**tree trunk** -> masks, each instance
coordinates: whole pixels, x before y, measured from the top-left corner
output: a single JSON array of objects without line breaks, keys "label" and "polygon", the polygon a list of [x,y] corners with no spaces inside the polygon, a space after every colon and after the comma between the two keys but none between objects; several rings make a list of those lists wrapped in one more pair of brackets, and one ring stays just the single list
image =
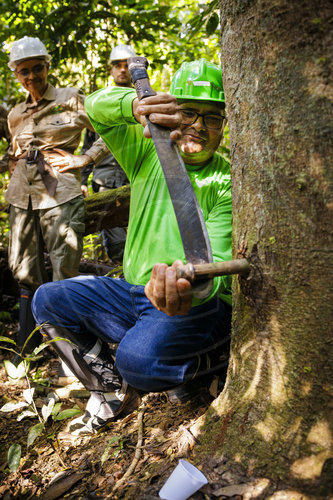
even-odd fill
[{"label": "tree trunk", "polygon": [[203,420],[201,453],[214,451],[244,466],[249,473],[283,480],[307,492],[327,495],[329,488],[329,470],[332,478],[331,422],[329,415],[329,384],[332,379],[332,315],[333,293],[332,258],[332,167],[332,137],[329,126],[332,113],[332,33],[329,29],[330,2],[323,0],[222,0],[221,4],[222,48],[222,65],[230,129],[232,171],[234,256],[247,255],[252,269],[248,279],[234,279],[233,327],[231,356],[225,388]]},{"label": "tree trunk", "polygon": [[127,226],[128,220],[130,197],[130,185],[126,185],[119,188],[105,191],[95,194],[85,199],[86,213],[86,224],[85,235],[98,232],[102,229],[117,227],[123,227]]}]

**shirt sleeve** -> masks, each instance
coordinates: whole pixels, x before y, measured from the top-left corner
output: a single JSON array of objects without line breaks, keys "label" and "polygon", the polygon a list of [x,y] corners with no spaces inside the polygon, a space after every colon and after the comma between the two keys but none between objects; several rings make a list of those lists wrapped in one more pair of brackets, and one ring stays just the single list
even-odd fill
[{"label": "shirt sleeve", "polygon": [[132,181],[140,167],[149,149],[154,148],[153,141],[143,137],[143,126],[135,120],[132,110],[132,103],[136,96],[135,90],[121,87],[110,87],[98,91],[88,96],[85,102],[86,110],[90,120],[98,134],[102,137],[107,146],[126,173],[129,180]]},{"label": "shirt sleeve", "polygon": [[[97,165],[101,161],[109,154],[109,150],[107,146],[101,138],[99,138],[83,153],[88,156],[89,156],[94,164]],[[77,112],[82,120],[85,127],[86,128],[93,131],[94,128],[86,113],[84,104],[86,99],[86,97],[80,90],[77,94]]]},{"label": "shirt sleeve", "polygon": [[96,165],[99,163],[110,154],[109,148],[108,147],[105,143],[102,138],[98,138],[92,145],[88,150],[86,150],[84,154],[90,157],[93,163]]}]

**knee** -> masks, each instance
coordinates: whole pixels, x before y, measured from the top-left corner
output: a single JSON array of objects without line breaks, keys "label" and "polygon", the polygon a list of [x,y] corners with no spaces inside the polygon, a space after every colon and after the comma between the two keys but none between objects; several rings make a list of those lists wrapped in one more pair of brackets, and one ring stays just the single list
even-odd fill
[{"label": "knee", "polygon": [[133,349],[133,346],[122,346],[121,342],[117,350],[116,359],[116,366],[120,374],[126,382],[134,388],[150,392],[151,391],[156,391],[156,380],[154,381],[152,366],[152,361],[150,355],[147,350],[143,349],[141,351],[137,348]]},{"label": "knee", "polygon": [[197,363],[196,359],[183,359],[179,356],[174,356],[169,353],[165,353],[161,347],[157,345],[150,346],[144,343],[132,346],[130,342],[121,342],[118,348],[116,356],[116,366],[120,374],[128,384],[137,389],[149,392],[158,392],[163,391],[180,384],[184,382],[188,371],[193,371],[193,363]]},{"label": "knee", "polygon": [[48,315],[49,311],[49,305],[53,303],[53,298],[52,283],[47,283],[40,286],[36,291],[32,300],[31,308],[36,321],[39,324],[43,323],[49,319]]}]

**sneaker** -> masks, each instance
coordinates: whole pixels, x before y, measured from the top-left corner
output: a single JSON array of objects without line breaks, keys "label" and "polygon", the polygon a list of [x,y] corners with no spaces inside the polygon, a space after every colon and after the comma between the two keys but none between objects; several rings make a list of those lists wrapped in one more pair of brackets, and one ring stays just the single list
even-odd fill
[{"label": "sneaker", "polygon": [[97,433],[118,417],[124,410],[130,406],[134,411],[139,405],[140,399],[135,390],[127,385],[127,383],[123,382],[121,389],[114,392],[108,392],[108,393],[96,391],[92,392],[87,404],[84,415],[78,417],[70,422],[65,430],[75,436]]}]

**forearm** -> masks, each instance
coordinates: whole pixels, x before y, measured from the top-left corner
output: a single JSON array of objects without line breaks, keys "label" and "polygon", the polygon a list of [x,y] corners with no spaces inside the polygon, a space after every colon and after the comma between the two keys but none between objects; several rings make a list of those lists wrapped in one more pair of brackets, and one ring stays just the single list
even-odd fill
[{"label": "forearm", "polygon": [[108,148],[104,142],[100,137],[99,139],[95,141],[89,149],[85,151],[83,156],[84,156],[88,157],[85,166],[91,163],[95,165],[99,163],[106,157],[110,154],[110,152]]}]

